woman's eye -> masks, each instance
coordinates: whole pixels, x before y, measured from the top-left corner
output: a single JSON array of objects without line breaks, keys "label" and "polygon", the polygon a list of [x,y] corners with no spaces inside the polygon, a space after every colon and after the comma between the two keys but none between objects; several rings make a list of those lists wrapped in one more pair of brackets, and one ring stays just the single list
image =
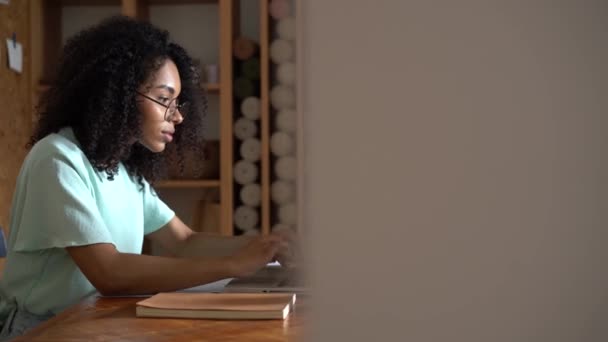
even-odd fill
[{"label": "woman's eye", "polygon": [[167,103],[169,100],[169,98],[165,97],[161,97],[157,98],[163,103]]}]

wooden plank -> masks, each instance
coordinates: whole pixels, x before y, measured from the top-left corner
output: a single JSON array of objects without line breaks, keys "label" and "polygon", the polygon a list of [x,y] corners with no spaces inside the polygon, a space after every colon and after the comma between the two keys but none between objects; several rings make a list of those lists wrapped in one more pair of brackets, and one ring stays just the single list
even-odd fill
[{"label": "wooden plank", "polygon": [[222,235],[229,236],[233,235],[233,141],[233,115],[232,66],[232,45],[234,34],[232,23],[234,0],[219,0],[219,6],[220,24],[219,35],[220,49],[219,53],[220,85],[220,173],[221,190],[220,192],[221,204],[221,226],[219,230]]},{"label": "wooden plank", "polygon": [[220,90],[220,84],[218,83],[208,83],[204,86],[207,92],[219,92]]},{"label": "wooden plank", "polygon": [[296,135],[295,139],[296,143],[296,161],[297,165],[296,174],[296,206],[297,210],[296,221],[296,230],[301,237],[303,233],[303,228],[307,226],[305,220],[304,212],[305,196],[304,171],[304,158],[305,154],[304,135],[303,131],[304,127],[303,115],[304,107],[303,103],[304,95],[303,91],[304,87],[304,67],[303,58],[304,54],[303,45],[303,38],[302,1],[295,0],[295,7],[294,16],[296,23],[295,61],[296,73],[296,81],[295,85],[296,99]]},{"label": "wooden plank", "polygon": [[80,0],[60,0],[62,6],[115,6],[120,5],[121,1],[122,0],[84,0],[86,1]]},{"label": "wooden plank", "polygon": [[147,20],[149,16],[149,12],[148,7],[145,0],[122,0],[122,6],[121,13],[126,16],[143,20]]},{"label": "wooden plank", "polygon": [[149,5],[170,5],[189,4],[213,4],[218,2],[218,0],[148,0]]},{"label": "wooden plank", "polygon": [[260,76],[261,80],[260,89],[260,100],[261,110],[260,114],[261,134],[261,233],[265,235],[269,234],[271,229],[271,207],[270,188],[271,184],[270,173],[271,166],[270,159],[270,147],[269,143],[270,137],[270,115],[269,96],[270,82],[269,59],[269,53],[270,29],[268,12],[269,0],[259,0],[260,4],[260,16],[259,20],[260,26]]},{"label": "wooden plank", "polygon": [[155,186],[157,188],[202,188],[219,187],[221,183],[220,184],[220,180],[167,180],[163,181],[159,181]]}]

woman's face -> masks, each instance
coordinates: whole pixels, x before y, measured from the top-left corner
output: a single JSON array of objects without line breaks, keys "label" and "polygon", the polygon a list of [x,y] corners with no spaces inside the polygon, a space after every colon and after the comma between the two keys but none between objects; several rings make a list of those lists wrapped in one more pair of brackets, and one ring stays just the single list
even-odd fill
[{"label": "woman's face", "polygon": [[183,117],[179,110],[175,110],[174,114],[170,115],[179,95],[181,91],[181,84],[178,70],[173,61],[167,59],[156,73],[155,73],[138,89],[137,102],[138,109],[142,115],[142,125],[141,129],[142,133],[137,141],[148,149],[153,152],[162,152],[165,148],[167,143],[171,143],[175,131],[175,127],[183,121]]}]

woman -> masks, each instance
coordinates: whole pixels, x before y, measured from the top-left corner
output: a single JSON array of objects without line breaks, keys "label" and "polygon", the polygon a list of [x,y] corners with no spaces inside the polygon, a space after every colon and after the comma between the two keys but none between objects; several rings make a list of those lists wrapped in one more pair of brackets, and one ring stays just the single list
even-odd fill
[{"label": "woman", "polygon": [[[262,237],[212,237],[193,232],[158,197],[150,185],[164,174],[167,144],[174,144],[177,152],[200,147],[205,102],[198,87],[199,81],[191,60],[182,48],[169,40],[168,33],[149,24],[121,17],[114,17],[80,33],[67,42],[56,80],[41,102],[38,124],[30,142],[31,150],[25,160],[18,178],[12,205],[7,263],[0,285],[0,337],[5,339],[16,336],[97,291],[105,295],[126,295],[178,290],[226,278],[250,275],[275,258],[286,258],[288,237],[278,234]],[[140,255],[144,236],[159,245],[175,257]]]}]

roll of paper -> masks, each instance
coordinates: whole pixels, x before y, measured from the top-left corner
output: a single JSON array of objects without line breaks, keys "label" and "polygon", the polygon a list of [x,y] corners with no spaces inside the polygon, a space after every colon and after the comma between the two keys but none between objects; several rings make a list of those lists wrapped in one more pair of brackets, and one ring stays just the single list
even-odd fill
[{"label": "roll of paper", "polygon": [[281,84],[290,86],[294,86],[295,84],[296,73],[295,64],[291,62],[288,62],[279,64],[276,73],[277,81]]},{"label": "roll of paper", "polygon": [[271,188],[271,199],[274,203],[279,204],[285,204],[293,201],[295,197],[295,187],[293,183],[287,181],[277,180],[272,183]]},{"label": "roll of paper", "polygon": [[275,119],[275,123],[277,130],[285,132],[292,133],[296,131],[296,112],[292,109],[286,109],[279,111]]},{"label": "roll of paper", "polygon": [[261,189],[260,185],[255,183],[251,183],[243,186],[240,192],[240,198],[243,203],[248,206],[253,207],[259,207],[261,200]]},{"label": "roll of paper", "polygon": [[293,108],[295,107],[295,93],[293,87],[282,85],[278,85],[271,88],[270,99],[271,103],[274,108],[278,110]]},{"label": "roll of paper", "polygon": [[234,125],[234,134],[238,139],[243,140],[254,137],[257,133],[257,128],[256,123],[251,120],[244,117],[237,119]]},{"label": "roll of paper", "polygon": [[295,147],[294,141],[292,137],[288,133],[279,131],[272,134],[270,141],[270,147],[271,151],[274,155],[279,157],[291,155],[293,154]]},{"label": "roll of paper", "polygon": [[233,215],[234,219],[234,223],[237,228],[244,230],[249,230],[254,229],[257,224],[259,220],[259,216],[258,211],[250,207],[242,205],[242,206],[237,207]]},{"label": "roll of paper", "polygon": [[258,97],[254,96],[251,96],[244,99],[241,103],[241,112],[245,118],[247,118],[251,120],[255,120],[259,119],[260,115],[260,101]]},{"label": "roll of paper", "polygon": [[246,60],[254,56],[258,50],[258,46],[256,42],[248,38],[244,37],[239,37],[234,40],[233,45],[233,54],[236,59],[242,60]]},{"label": "roll of paper", "polygon": [[253,183],[257,179],[258,175],[258,169],[256,165],[250,162],[243,160],[239,160],[241,161],[236,162],[234,166],[234,178],[236,182],[242,185]]},{"label": "roll of paper", "polygon": [[279,38],[292,41],[296,39],[296,31],[295,18],[291,16],[287,16],[278,20],[276,26],[276,31]]},{"label": "roll of paper", "polygon": [[283,223],[277,223],[271,227],[271,231],[275,232],[286,231],[294,230],[293,226]]},{"label": "roll of paper", "polygon": [[289,2],[286,0],[272,0],[269,5],[269,13],[271,17],[275,19],[279,19],[284,18],[290,15],[291,10],[291,6]]},{"label": "roll of paper", "polygon": [[279,206],[278,215],[279,222],[282,223],[291,225],[296,224],[297,218],[297,209],[295,203],[290,203]]},{"label": "roll of paper", "polygon": [[243,141],[240,147],[240,153],[243,159],[250,162],[255,162],[260,159],[261,151],[261,144],[259,139],[255,138],[248,138]]},{"label": "roll of paper", "polygon": [[243,235],[250,236],[255,236],[260,235],[260,231],[259,228],[255,227],[253,229],[243,230]]},{"label": "roll of paper", "polygon": [[289,41],[282,39],[276,39],[271,43],[270,48],[270,57],[273,62],[277,64],[288,62],[294,61],[294,52],[295,54],[293,43]]},{"label": "roll of paper", "polygon": [[297,162],[295,157],[291,156],[287,156],[285,157],[281,157],[276,161],[275,166],[275,173],[278,178],[282,180],[288,180],[292,181],[296,179]]}]

